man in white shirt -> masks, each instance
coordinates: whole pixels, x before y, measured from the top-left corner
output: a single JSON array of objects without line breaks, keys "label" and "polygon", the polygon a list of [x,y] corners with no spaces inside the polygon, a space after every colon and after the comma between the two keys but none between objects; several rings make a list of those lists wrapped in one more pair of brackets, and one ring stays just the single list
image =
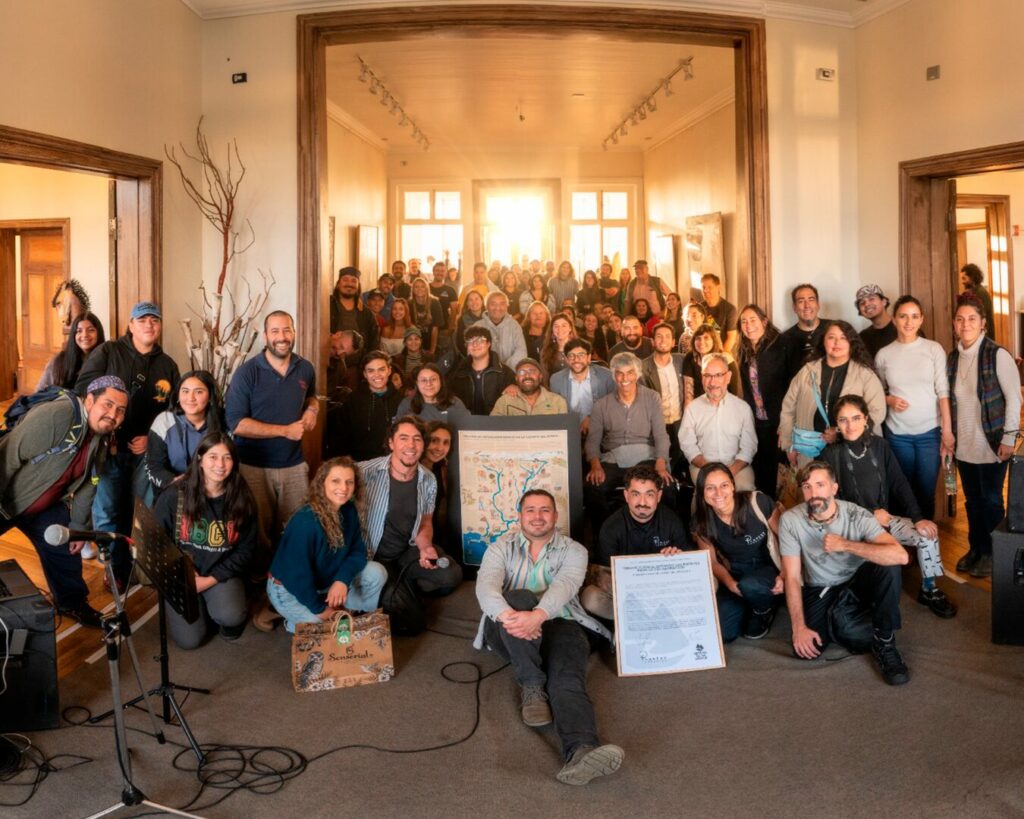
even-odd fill
[{"label": "man in white shirt", "polygon": [[746,402],[727,391],[731,375],[727,359],[723,354],[711,353],[704,359],[702,377],[705,393],[688,404],[684,413],[679,432],[679,442],[683,453],[689,461],[691,476],[694,482],[701,467],[710,462],[719,462],[727,465],[735,478],[736,490],[753,490],[755,486],[754,474],[750,464],[758,447],[752,411]]}]

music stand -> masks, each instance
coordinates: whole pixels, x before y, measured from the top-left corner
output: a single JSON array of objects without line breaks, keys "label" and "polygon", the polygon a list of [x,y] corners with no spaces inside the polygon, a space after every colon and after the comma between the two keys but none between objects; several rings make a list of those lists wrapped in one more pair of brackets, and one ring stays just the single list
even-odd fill
[{"label": "music stand", "polygon": [[[161,676],[160,685],[124,704],[125,709],[152,695],[160,695],[163,705],[162,719],[170,726],[172,709],[201,767],[206,759],[189,726],[175,697],[175,691],[209,694],[209,689],[176,684],[170,680],[167,626],[164,603],[168,604],[190,624],[195,622],[201,614],[199,596],[195,586],[195,573],[192,559],[180,550],[167,534],[150,509],[140,500],[136,498],[133,521],[132,538],[135,562],[157,590],[160,649],[159,659]],[[112,711],[92,718],[89,722],[99,722],[110,716]]]}]

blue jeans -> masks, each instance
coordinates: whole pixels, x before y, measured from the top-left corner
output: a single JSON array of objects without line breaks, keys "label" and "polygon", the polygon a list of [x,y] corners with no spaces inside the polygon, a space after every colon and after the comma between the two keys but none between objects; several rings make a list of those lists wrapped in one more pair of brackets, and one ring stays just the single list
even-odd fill
[{"label": "blue jeans", "polygon": [[968,524],[968,538],[970,550],[979,555],[992,555],[992,532],[1003,519],[1005,512],[1002,492],[1009,462],[976,464],[958,460],[957,466],[964,495]]},{"label": "blue jeans", "polygon": [[[354,578],[350,584],[344,607],[349,611],[367,612],[377,608],[380,593],[387,580],[387,571],[384,566],[374,561],[369,561],[361,573]],[[278,613],[284,618],[286,630],[294,634],[296,623],[312,623],[321,622],[319,617],[290,593],[283,584],[279,584],[272,578],[267,579],[267,593],[270,602]],[[321,596],[326,598],[326,589]]]},{"label": "blue jeans", "polygon": [[80,553],[71,554],[68,544],[53,547],[47,543],[44,536],[45,530],[51,525],[67,526],[70,519],[69,509],[63,501],[59,501],[33,516],[20,515],[8,520],[0,518],[0,535],[13,528],[19,529],[30,541],[36,550],[48,585],[58,609],[67,610],[76,610],[87,603],[88,589],[82,575],[82,559]]},{"label": "blue jeans", "polygon": [[[98,483],[92,506],[93,529],[99,531],[111,531],[130,536],[134,510],[134,497],[140,497],[145,500],[150,487],[144,466],[144,457],[125,450],[108,456]],[[133,563],[127,543],[119,539],[111,545],[111,562],[115,576],[121,582],[127,581]]]},{"label": "blue jeans", "polygon": [[941,429],[937,427],[927,432],[916,435],[900,435],[891,433],[888,428],[883,426],[884,436],[889,443],[904,475],[908,480],[925,519],[934,521],[935,511],[935,493],[941,462],[940,454],[941,440]]},{"label": "blue jeans", "polygon": [[720,584],[716,596],[723,643],[731,643],[741,634],[744,621],[752,611],[764,611],[772,607],[780,596],[772,594],[771,590],[779,575],[779,569],[769,560],[745,563],[733,562],[729,569],[731,575],[737,580],[742,596],[737,596]]}]

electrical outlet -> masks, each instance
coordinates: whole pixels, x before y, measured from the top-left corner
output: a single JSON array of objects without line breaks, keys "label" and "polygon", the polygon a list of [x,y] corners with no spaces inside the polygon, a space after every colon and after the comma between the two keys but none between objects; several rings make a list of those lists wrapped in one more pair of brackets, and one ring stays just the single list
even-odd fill
[{"label": "electrical outlet", "polygon": [[830,68],[818,68],[816,71],[816,78],[821,81],[834,81],[836,74],[836,69]]},{"label": "electrical outlet", "polygon": [[247,82],[247,73],[243,72],[233,73],[231,78],[232,84],[242,84]]}]

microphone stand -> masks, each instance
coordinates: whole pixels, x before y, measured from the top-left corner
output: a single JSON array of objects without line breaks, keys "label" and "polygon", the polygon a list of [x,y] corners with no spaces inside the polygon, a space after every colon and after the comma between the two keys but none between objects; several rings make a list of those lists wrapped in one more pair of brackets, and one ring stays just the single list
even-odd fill
[{"label": "microphone stand", "polygon": [[[157,726],[156,719],[143,685],[137,656],[133,644],[130,625],[116,586],[111,559],[109,543],[98,542],[97,544],[114,599],[116,610],[102,617],[103,637],[106,649],[114,708],[103,715],[88,720],[91,724],[112,715],[114,719],[116,753],[122,776],[123,787],[120,802],[89,817],[93,819],[109,814],[123,807],[131,807],[142,804],[170,814],[188,817],[195,816],[167,806],[149,801],[132,781],[131,757],[124,719],[124,709],[128,706],[121,703],[120,668],[120,644],[122,637],[127,647],[141,696],[132,700],[132,704],[143,700],[155,736],[160,744],[166,744],[166,738]],[[131,539],[119,535],[130,544]]]}]

